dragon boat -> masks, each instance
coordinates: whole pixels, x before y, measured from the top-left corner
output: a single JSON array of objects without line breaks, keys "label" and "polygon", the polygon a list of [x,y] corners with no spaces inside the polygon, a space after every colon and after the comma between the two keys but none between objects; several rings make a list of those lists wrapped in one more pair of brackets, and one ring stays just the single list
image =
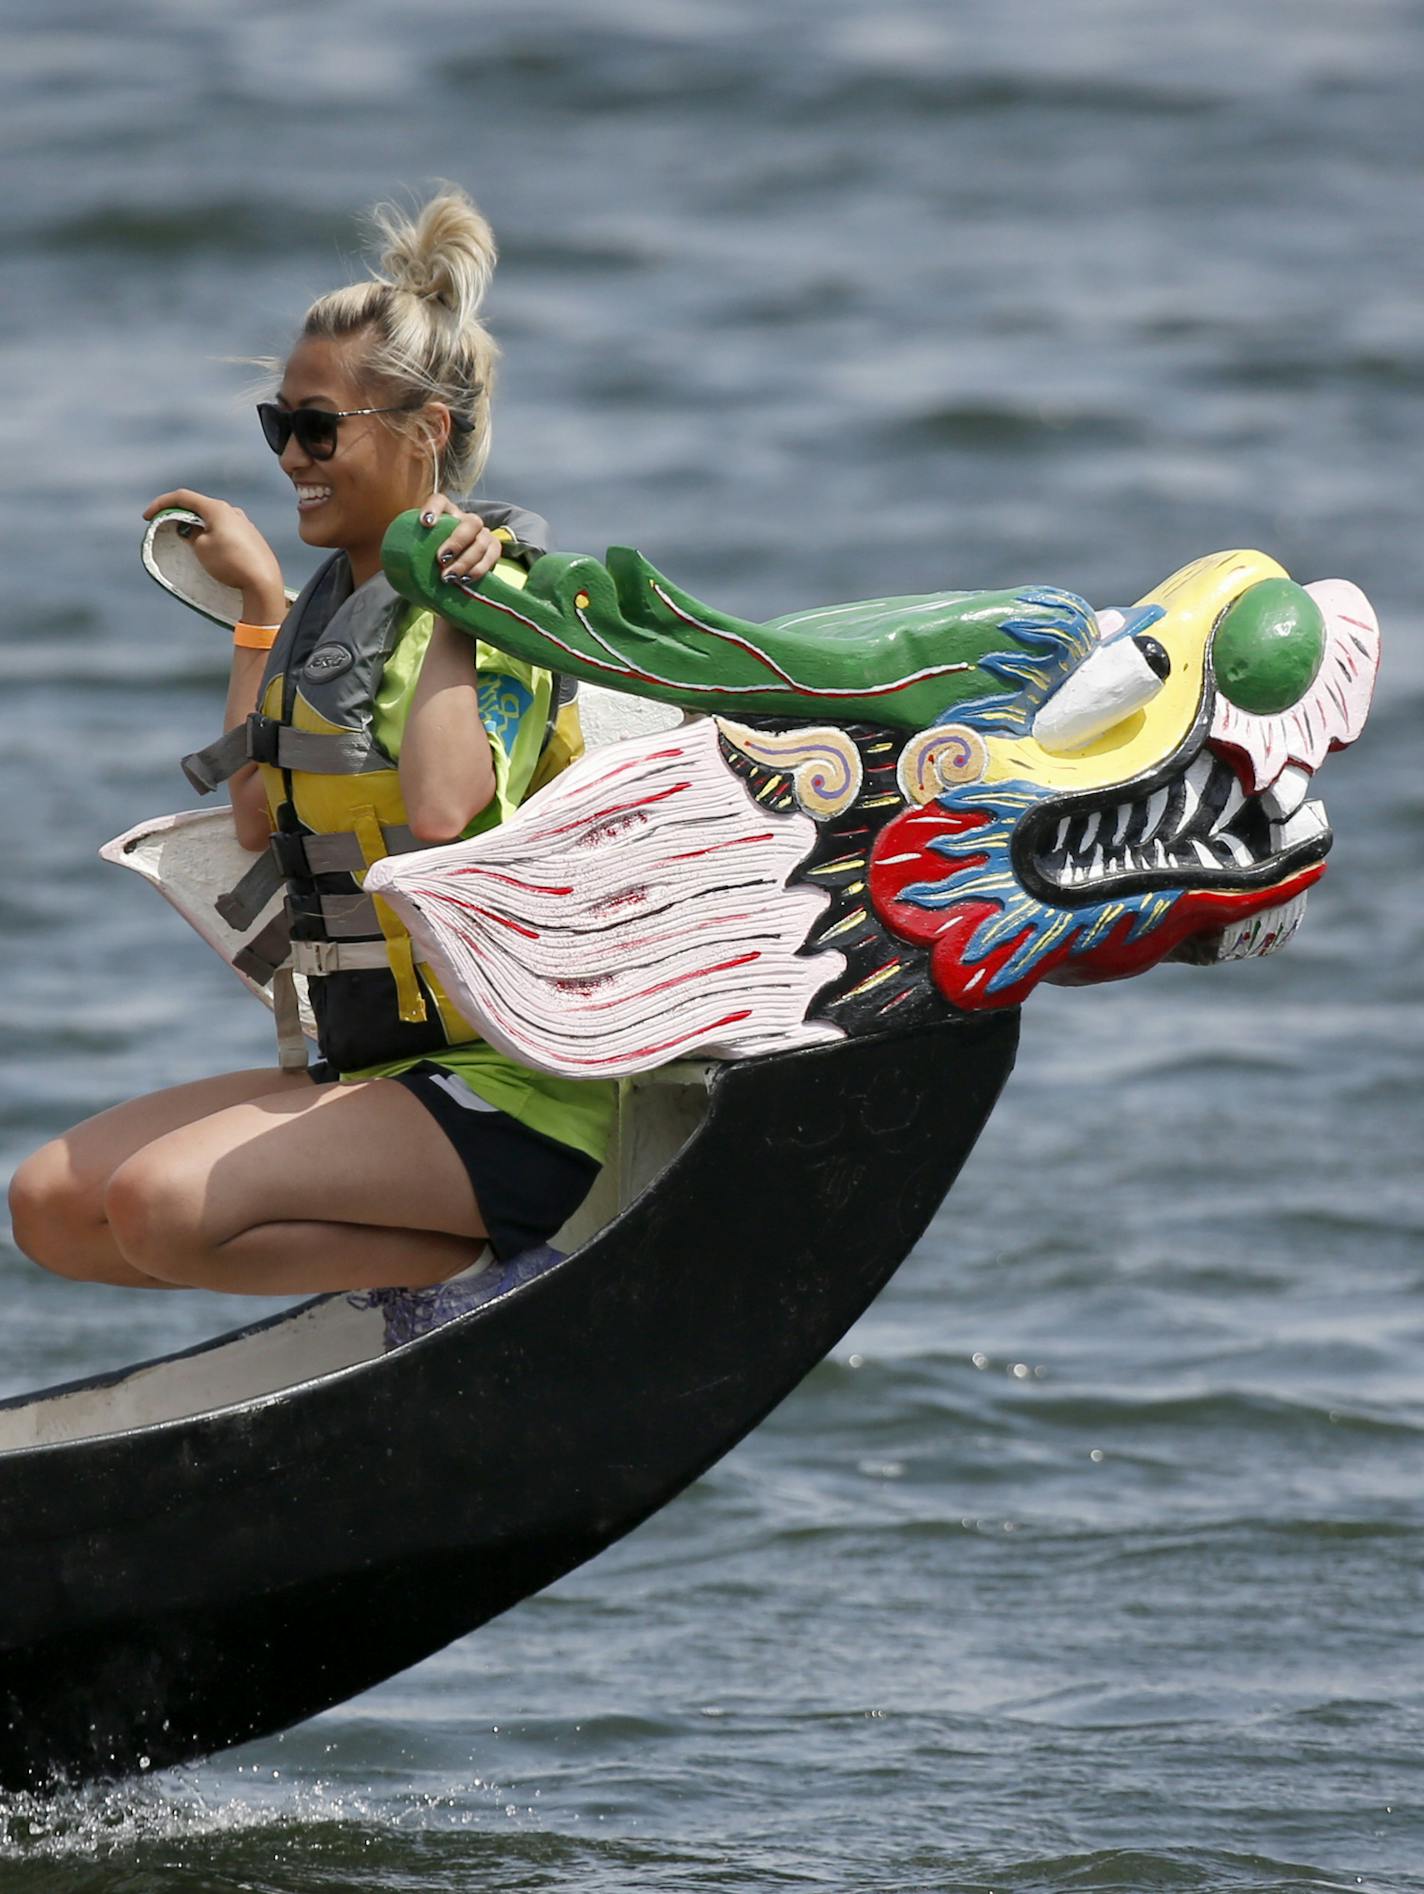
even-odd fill
[{"label": "dragon boat", "polygon": [[[384,859],[367,874],[468,1019],[525,1064],[621,1080],[618,1139],[591,1197],[552,1245],[431,1289],[320,1297],[195,1349],[0,1403],[0,1785],[35,1788],[171,1764],[289,1726],[427,1656],[590,1558],[682,1490],[784,1399],[885,1286],[951,1188],[1013,1065],[1021,1006],[1041,980],[1076,983],[1269,954],[1292,935],[1332,840],[1312,778],[1364,725],[1378,658],[1377,622],[1361,591],[1342,580],[1300,586],[1262,553],[1230,551],[1189,564],[1132,606],[1095,611],[1072,593],[1041,586],[841,604],[756,624],[699,603],[632,552],[541,558],[524,584],[442,585],[436,556],[450,523],[425,529],[413,513],[391,527],[384,562],[398,593],[444,612],[463,632],[578,681],[589,750],[497,829],[469,841]],[[230,927],[219,904],[244,859],[223,811],[141,823],[104,851],[151,880],[257,992],[266,986],[244,952],[272,915]],[[168,588],[221,622],[235,615],[193,562],[180,515],[151,528],[145,558]]]}]

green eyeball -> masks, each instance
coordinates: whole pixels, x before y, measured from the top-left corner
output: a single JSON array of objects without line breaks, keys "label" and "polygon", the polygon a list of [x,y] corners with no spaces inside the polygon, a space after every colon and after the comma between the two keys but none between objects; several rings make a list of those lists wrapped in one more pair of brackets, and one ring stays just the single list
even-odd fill
[{"label": "green eyeball", "polygon": [[1326,642],[1325,624],[1319,607],[1304,589],[1285,578],[1271,578],[1252,585],[1227,609],[1216,629],[1212,649],[1216,682],[1225,697],[1239,709],[1261,715],[1276,715],[1289,709],[1305,696],[1322,666]]}]

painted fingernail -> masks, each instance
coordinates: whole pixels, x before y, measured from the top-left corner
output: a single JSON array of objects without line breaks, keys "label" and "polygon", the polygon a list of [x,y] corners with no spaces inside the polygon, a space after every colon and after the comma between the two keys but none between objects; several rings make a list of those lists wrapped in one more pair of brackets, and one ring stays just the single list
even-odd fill
[{"label": "painted fingernail", "polygon": [[447,549],[441,551],[438,556],[438,559],[441,564],[448,564],[455,556],[451,550]]},{"label": "painted fingernail", "polygon": [[457,583],[464,576],[453,571],[447,570],[441,575],[444,581],[450,583]]},{"label": "painted fingernail", "polygon": [[421,514],[421,523],[428,527],[434,524],[435,516],[433,512],[427,511]]}]

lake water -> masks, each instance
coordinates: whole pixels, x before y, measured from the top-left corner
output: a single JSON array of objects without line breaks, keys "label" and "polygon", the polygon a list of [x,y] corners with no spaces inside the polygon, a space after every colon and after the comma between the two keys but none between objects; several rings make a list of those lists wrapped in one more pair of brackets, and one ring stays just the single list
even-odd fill
[{"label": "lake water", "polygon": [[[632,542],[693,591],[755,618],[828,599],[1035,580],[1123,603],[1191,556],[1259,544],[1300,577],[1353,577],[1380,610],[1387,658],[1367,738],[1323,777],[1337,851],[1296,944],[1278,960],[1032,999],[1018,1072],[953,1197],[878,1305],[766,1425],[673,1506],[591,1565],[428,1663],[295,1732],[169,1776],[43,1803],[0,1797],[0,1884],[8,1894],[178,1890],[775,1890],[1424,1890],[1424,1248],[1420,1029],[1424,318],[1419,290],[1424,14],[1411,0],[1296,0],[1288,7],[1110,1],[541,0],[503,13],[420,0],[213,7],[11,0],[0,17],[3,422],[0,641],[8,873],[0,890],[0,1168],[87,1112],[147,1088],[269,1058],[267,1019],[158,900],[96,861],[97,845],[135,820],[192,801],[173,760],[216,728],[224,642],[148,583],[136,560],[141,506],[174,483],[224,494],[253,512],[298,578],[306,572],[284,483],[255,430],[241,359],[282,349],[311,295],[350,278],[362,205],[445,175],[476,193],[503,239],[491,316],[506,352],[490,491],[545,511],[566,547]],[[82,1289],[45,1278],[4,1246],[0,1381],[6,1393],[120,1364],[250,1318],[251,1303]]]}]

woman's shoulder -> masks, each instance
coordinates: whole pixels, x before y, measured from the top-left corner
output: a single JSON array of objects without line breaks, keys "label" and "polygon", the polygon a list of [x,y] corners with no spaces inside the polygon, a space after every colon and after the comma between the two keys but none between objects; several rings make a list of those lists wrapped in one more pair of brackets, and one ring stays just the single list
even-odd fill
[{"label": "woman's shoulder", "polygon": [[476,498],[466,503],[467,510],[478,515],[489,529],[498,535],[507,535],[511,544],[527,562],[550,549],[552,536],[548,522],[543,516],[517,504],[490,499]]}]

